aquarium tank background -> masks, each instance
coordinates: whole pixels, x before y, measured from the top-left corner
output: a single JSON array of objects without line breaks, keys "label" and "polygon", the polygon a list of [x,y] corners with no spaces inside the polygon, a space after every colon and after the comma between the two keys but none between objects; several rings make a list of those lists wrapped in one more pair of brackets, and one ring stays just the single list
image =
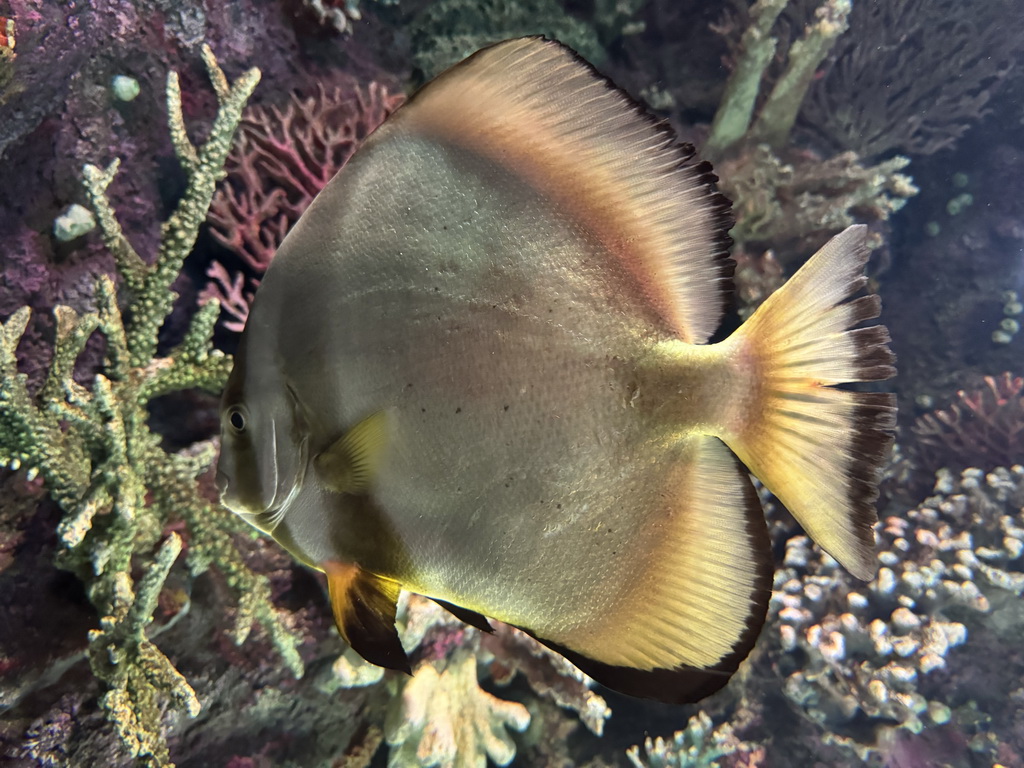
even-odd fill
[{"label": "aquarium tank background", "polygon": [[[366,0],[0,0],[0,465],[0,764],[14,766],[177,766],[193,768],[505,766],[611,768],[881,766],[892,768],[1024,766],[1024,86],[1024,6],[1017,0]],[[816,547],[768,490],[761,490],[776,562],[768,619],[753,652],[724,690],[693,705],[673,706],[631,698],[595,685],[572,664],[511,626],[483,634],[416,594],[401,597],[397,623],[413,676],[364,663],[338,636],[322,579],[219,505],[212,469],[218,453],[219,399],[257,286],[285,234],[366,137],[419,86],[485,44],[526,35],[546,35],[572,47],[713,163],[721,191],[733,201],[735,290],[722,334],[732,330],[829,238],[855,222],[870,227],[870,286],[881,294],[900,373],[882,388],[898,395],[900,422],[879,490],[876,577],[861,583]]]}]

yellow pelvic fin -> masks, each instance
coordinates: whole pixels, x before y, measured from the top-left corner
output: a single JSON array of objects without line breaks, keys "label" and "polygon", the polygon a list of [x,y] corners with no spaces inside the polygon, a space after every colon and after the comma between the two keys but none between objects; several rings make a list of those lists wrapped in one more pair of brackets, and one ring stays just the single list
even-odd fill
[{"label": "yellow pelvic fin", "polygon": [[750,397],[733,415],[722,436],[739,457],[788,508],[813,539],[855,576],[868,580],[876,571],[872,525],[878,520],[874,509],[879,471],[892,439],[895,422],[895,397],[890,394],[847,391],[831,385],[882,380],[895,375],[894,357],[887,344],[891,340],[885,326],[855,327],[880,314],[880,299],[876,294],[849,300],[867,284],[863,271],[869,256],[864,225],[851,226],[828,242],[784,285],[768,298],[723,346],[733,359],[737,375],[749,383]]},{"label": "yellow pelvic fin", "polygon": [[677,143],[671,131],[564,45],[536,36],[505,41],[484,49],[438,76],[393,115],[380,135],[396,130],[426,137],[489,160],[546,195],[559,210],[573,217],[612,254],[616,282],[635,286],[641,303],[684,341],[703,344],[717,328],[724,310],[725,288],[732,273],[727,232],[732,225],[728,201],[714,190],[711,166],[698,160],[691,145]]},{"label": "yellow pelvic fin", "polygon": [[664,507],[648,520],[653,548],[637,566],[635,578],[620,591],[616,607],[570,636],[559,638],[557,648],[596,680],[628,694],[677,703],[697,700],[723,686],[752,648],[765,619],[772,578],[771,550],[762,510],[748,474],[720,440],[710,436],[698,435],[683,439],[663,489]]},{"label": "yellow pelvic fin", "polygon": [[322,564],[328,583],[329,595],[336,625],[341,635],[358,654],[368,662],[387,668],[411,673],[409,662],[401,643],[395,624],[397,603],[402,586],[398,583],[372,574],[355,565],[329,561]]},{"label": "yellow pelvic fin", "polygon": [[360,422],[314,458],[314,466],[318,475],[325,486],[338,493],[355,494],[367,493],[387,443],[387,415],[385,411],[378,411]]}]

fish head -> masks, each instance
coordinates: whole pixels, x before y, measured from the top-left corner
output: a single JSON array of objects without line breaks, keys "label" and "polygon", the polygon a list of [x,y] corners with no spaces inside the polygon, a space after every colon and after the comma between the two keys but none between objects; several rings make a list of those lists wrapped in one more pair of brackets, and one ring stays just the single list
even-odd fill
[{"label": "fish head", "polygon": [[221,401],[221,449],[217,467],[216,480],[222,504],[262,532],[272,535],[302,488],[308,456],[308,423],[294,390],[283,377],[275,374],[255,376],[247,375],[244,348],[238,354]]}]

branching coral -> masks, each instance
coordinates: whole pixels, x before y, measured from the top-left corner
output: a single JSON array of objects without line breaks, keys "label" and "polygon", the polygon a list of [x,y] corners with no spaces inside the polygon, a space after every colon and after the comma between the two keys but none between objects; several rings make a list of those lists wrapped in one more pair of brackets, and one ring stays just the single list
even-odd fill
[{"label": "branching coral", "polygon": [[747,13],[749,22],[736,49],[733,68],[702,153],[715,161],[723,190],[734,200],[737,223],[731,234],[740,247],[751,241],[778,247],[798,245],[799,251],[818,246],[827,237],[857,220],[885,220],[918,190],[901,171],[910,161],[898,156],[874,166],[865,166],[852,151],[828,159],[808,151],[797,151],[787,145],[790,134],[816,70],[846,28],[850,7],[848,0],[824,0],[797,40],[783,53],[786,64],[757,111],[758,101],[780,41],[772,30],[792,0],[756,0]]},{"label": "branching coral", "polygon": [[785,146],[815,71],[830,50],[836,38],[846,30],[851,6],[849,0],[825,0],[816,11],[814,20],[806,25],[802,39],[794,41],[787,54],[787,65],[755,118],[754,111],[765,71],[777,51],[778,39],[771,35],[772,28],[789,0],[757,0],[749,11],[750,22],[740,41],[739,55],[726,86],[721,105],[717,111],[704,150],[713,159],[719,157],[732,146],[745,139],[767,144],[776,152]]},{"label": "branching coral", "polygon": [[836,43],[835,60],[827,75],[812,88],[801,113],[801,122],[812,128],[818,137],[839,150],[853,150],[863,157],[878,157],[897,150],[914,154],[928,154],[953,145],[985,112],[985,108],[1012,64],[1014,47],[1019,47],[1019,39],[1005,20],[1020,13],[1016,3],[996,0],[975,7],[955,0],[890,0],[880,3],[856,2],[850,17],[850,32]]},{"label": "branching coral", "polygon": [[[969,468],[958,479],[948,472],[940,473],[935,495],[905,515],[885,518],[880,534],[879,575],[864,587],[854,587],[830,557],[813,554],[805,536],[789,540],[784,565],[777,573],[771,612],[774,638],[781,652],[776,665],[788,672],[784,692],[810,719],[824,727],[827,740],[855,752],[862,760],[877,752],[886,733],[893,727],[912,733],[945,724],[958,715],[949,696],[928,676],[951,665],[951,650],[967,642],[973,630],[998,628],[1007,643],[1015,643],[1024,621],[1018,606],[1024,584],[1024,467],[987,472]],[[873,727],[866,733],[863,727],[865,716]]]},{"label": "branching coral", "polygon": [[997,377],[985,376],[985,386],[971,391],[958,391],[958,400],[945,410],[940,410],[921,416],[912,428],[916,436],[915,451],[922,464],[933,470],[939,468],[960,469],[969,464],[991,467],[1010,464],[1024,458],[1024,378],[1006,372]]},{"label": "branching coral", "polygon": [[721,161],[715,168],[722,175],[721,188],[733,199],[737,222],[731,233],[737,243],[756,242],[790,244],[808,240],[817,245],[830,235],[857,221],[884,221],[903,206],[908,198],[918,192],[909,177],[901,172],[910,161],[900,156],[865,168],[850,151],[822,161],[810,153],[793,154],[786,162],[762,143]]},{"label": "branching coral", "polygon": [[[18,373],[16,351],[29,319],[28,307],[15,312],[2,326],[0,341],[0,461],[42,479],[50,495],[66,512],[58,532],[61,548],[57,562],[81,578],[102,619],[90,638],[92,671],[108,685],[103,703],[129,753],[156,767],[170,764],[162,732],[161,702],[167,695],[192,716],[199,708],[194,693],[172,664],[143,634],[164,578],[182,545],[174,534],[151,555],[168,523],[184,519],[191,534],[187,563],[195,574],[215,564],[240,597],[235,639],[241,643],[255,621],[263,626],[295,675],[303,672],[296,642],[270,603],[269,584],[246,567],[230,539],[238,527],[233,517],[198,494],[195,478],[211,464],[216,451],[209,443],[181,453],[167,453],[147,423],[149,402],[157,397],[190,387],[219,391],[230,368],[230,359],[212,349],[210,341],[218,309],[214,303],[197,312],[181,343],[167,354],[158,355],[158,332],[170,314],[176,295],[170,288],[194,244],[222,170],[244,104],[259,80],[259,70],[251,70],[230,86],[208,47],[202,53],[220,105],[207,142],[196,148],[186,134],[176,72],[168,77],[167,96],[172,143],[189,183],[172,216],[163,224],[160,250],[151,264],[141,258],[124,235],[105,191],[119,168],[117,159],[104,170],[89,165],[84,168],[85,188],[129,298],[122,316],[113,279],[101,277],[96,288],[96,311],[81,316],[67,306],[55,308],[56,336],[52,364],[39,392],[30,392],[26,375]],[[106,365],[88,388],[73,380],[74,363],[95,330],[106,340]],[[137,586],[132,575],[136,567],[147,574]]]},{"label": "branching coral", "polygon": [[470,647],[457,648],[445,662],[419,664],[412,678],[394,699],[385,724],[385,738],[392,747],[388,765],[394,768],[413,766],[452,768],[485,768],[488,757],[499,766],[509,765],[516,751],[508,731],[523,731],[529,725],[530,716],[524,705],[499,699],[480,689],[477,670],[477,655]]},{"label": "branching coral", "polygon": [[639,745],[628,749],[627,756],[635,768],[718,768],[720,758],[734,754],[740,748],[747,748],[735,736],[730,726],[726,723],[715,728],[708,714],[702,711],[690,718],[686,728],[675,733],[671,740],[660,738],[645,740],[642,756]]},{"label": "branching coral", "polygon": [[[328,89],[321,84],[313,96],[293,96],[285,109],[256,107],[245,110],[236,143],[227,163],[228,177],[215,194],[208,216],[216,239],[240,257],[252,275],[259,276],[265,272],[281,241],[316,195],[344,165],[367,136],[404,100],[404,95],[394,93],[381,83],[374,82],[365,87],[353,83]],[[212,279],[203,296],[219,299],[229,318],[224,327],[240,331],[244,325],[256,281],[247,281],[241,273],[232,275],[220,264],[214,263],[207,274]]]}]

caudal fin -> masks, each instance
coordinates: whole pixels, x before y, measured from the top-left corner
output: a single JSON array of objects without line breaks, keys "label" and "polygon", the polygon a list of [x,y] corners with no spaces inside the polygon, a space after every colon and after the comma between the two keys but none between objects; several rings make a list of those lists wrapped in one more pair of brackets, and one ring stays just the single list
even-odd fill
[{"label": "caudal fin", "polygon": [[749,380],[753,398],[725,440],[739,457],[785,505],[815,541],[858,578],[869,579],[875,571],[873,523],[877,520],[874,504],[878,496],[877,483],[882,462],[891,443],[895,417],[895,396],[888,394],[847,391],[833,385],[888,379],[895,374],[894,357],[887,344],[891,339],[885,326],[855,327],[879,315],[881,303],[876,294],[850,299],[868,282],[863,273],[869,255],[864,225],[849,227],[822,247],[785,285],[768,298],[726,344],[736,345],[736,358]]}]

